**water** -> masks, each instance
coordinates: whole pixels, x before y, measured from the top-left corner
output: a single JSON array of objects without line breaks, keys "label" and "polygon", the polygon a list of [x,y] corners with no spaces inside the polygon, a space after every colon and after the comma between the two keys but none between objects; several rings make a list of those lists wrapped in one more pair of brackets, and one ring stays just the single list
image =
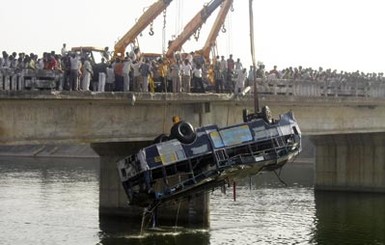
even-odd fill
[{"label": "water", "polygon": [[140,233],[140,224],[131,224],[123,220],[110,219],[98,216],[98,205],[99,167],[96,160],[30,159],[2,159],[0,161],[0,244],[153,244],[181,244],[185,245],[224,244],[385,244],[385,195],[373,194],[314,192],[312,185],[313,177],[313,168],[308,165],[290,165],[285,167],[281,176],[289,184],[286,188],[271,174],[260,175],[255,179],[239,181],[237,189],[237,201],[233,201],[232,188],[227,189],[226,194],[218,190],[211,193],[210,208],[210,228],[162,227]]}]

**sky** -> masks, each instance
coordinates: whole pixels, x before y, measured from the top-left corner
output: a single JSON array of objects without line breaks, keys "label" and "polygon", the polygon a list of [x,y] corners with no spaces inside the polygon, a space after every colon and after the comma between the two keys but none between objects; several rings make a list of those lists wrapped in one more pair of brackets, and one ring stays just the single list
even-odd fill
[{"label": "sky", "polygon": [[[265,64],[267,70],[277,65],[279,69],[302,66],[316,69],[320,67],[340,71],[385,72],[385,38],[383,25],[385,21],[385,1],[381,0],[259,0],[253,0],[256,60]],[[69,48],[75,46],[86,46],[109,47],[112,51],[116,42],[129,30],[145,9],[155,2],[155,0],[74,0],[59,1],[55,0],[14,0],[10,1],[2,1],[0,19],[0,51],[34,53],[41,54],[46,51],[59,51],[65,42]],[[161,53],[165,44],[164,40],[170,40],[179,34],[185,25],[209,0],[173,0],[166,12],[165,31],[163,32],[164,18],[162,14],[153,21],[154,36],[148,35],[149,27],[145,29],[138,38],[140,47],[143,52]],[[251,64],[248,0],[234,0],[233,11],[228,14],[225,24],[227,33],[220,33],[217,39],[218,54],[227,57],[230,53],[235,58],[240,58],[245,68]],[[216,10],[203,26],[198,41],[192,38],[183,45],[183,51],[188,52],[202,48],[217,14]]]}]

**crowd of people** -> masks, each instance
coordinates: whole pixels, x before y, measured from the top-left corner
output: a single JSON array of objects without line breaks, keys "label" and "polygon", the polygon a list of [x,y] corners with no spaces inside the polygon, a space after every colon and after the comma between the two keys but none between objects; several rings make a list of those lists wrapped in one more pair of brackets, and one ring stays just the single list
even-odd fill
[{"label": "crowd of people", "polygon": [[279,71],[275,65],[271,71],[265,71],[264,65],[260,65],[256,73],[259,78],[272,79],[288,79],[297,80],[316,81],[323,82],[332,81],[342,83],[366,83],[370,81],[384,82],[385,80],[383,72],[377,73],[366,73],[358,71],[352,72],[340,71],[329,69],[324,69],[320,66],[318,69],[298,67],[290,67]]},{"label": "crowd of people", "polygon": [[152,58],[143,56],[138,48],[126,53],[123,59],[118,57],[111,61],[111,54],[106,46],[99,63],[94,60],[90,52],[73,52],[67,50],[66,44],[63,44],[60,54],[53,52],[44,53],[42,58],[33,53],[29,54],[14,52],[10,54],[3,50],[0,60],[0,74],[15,74],[21,77],[41,71],[54,72],[57,76],[55,89],[74,91],[116,91],[189,93],[194,92],[202,93],[206,91],[221,93],[233,93],[238,94],[256,78],[264,80],[279,79],[322,81],[330,81],[344,83],[354,82],[365,83],[372,81],[384,81],[383,73],[344,72],[335,70],[321,68],[316,69],[299,67],[280,69],[275,66],[270,70],[266,70],[264,64],[258,64],[255,71],[251,65],[248,71],[242,64],[239,58],[234,60],[231,53],[227,59],[223,56],[217,56],[214,64],[207,64],[201,56],[197,56],[192,52],[188,54],[176,53],[171,62],[161,57]]}]

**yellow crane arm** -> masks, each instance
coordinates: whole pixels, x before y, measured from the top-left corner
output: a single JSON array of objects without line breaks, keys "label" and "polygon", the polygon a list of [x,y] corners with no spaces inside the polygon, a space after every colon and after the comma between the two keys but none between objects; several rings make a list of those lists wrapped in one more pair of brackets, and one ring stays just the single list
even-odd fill
[{"label": "yellow crane arm", "polygon": [[165,10],[172,1],[173,0],[158,0],[158,1],[150,6],[143,14],[131,29],[115,44],[114,51],[114,55],[115,57],[120,56],[124,57],[125,50],[126,48],[129,44],[134,42],[136,38],[153,20]]},{"label": "yellow crane arm", "polygon": [[216,40],[220,30],[233,3],[233,0],[225,0],[223,5],[220,10],[208,37],[205,44],[202,49],[197,51],[197,53],[198,53],[204,57],[206,61],[209,61],[210,52],[211,50],[215,45]]},{"label": "yellow crane arm", "polygon": [[181,50],[183,44],[202,26],[210,15],[226,0],[214,0],[209,3],[209,4],[205,6],[195,15],[185,27],[182,32],[176,39],[172,41],[166,53],[166,57],[168,58],[172,58],[175,52]]}]

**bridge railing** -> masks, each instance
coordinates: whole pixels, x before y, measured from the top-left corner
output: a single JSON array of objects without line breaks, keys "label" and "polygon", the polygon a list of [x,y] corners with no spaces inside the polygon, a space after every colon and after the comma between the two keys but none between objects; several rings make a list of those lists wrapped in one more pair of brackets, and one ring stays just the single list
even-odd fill
[{"label": "bridge railing", "polygon": [[55,71],[45,70],[30,70],[26,69],[21,72],[17,72],[13,69],[5,68],[0,68],[0,90],[8,90],[13,91],[17,90],[44,89],[53,89],[57,87],[59,80],[60,82],[61,73]]},{"label": "bridge railing", "polygon": [[333,81],[300,80],[286,79],[258,79],[257,81],[259,94],[280,95],[312,97],[319,97],[323,96],[328,97],[332,96],[335,97],[385,97],[385,82],[379,81],[365,81],[367,82],[358,81],[343,82]]},{"label": "bridge railing", "polygon": [[[323,96],[328,97],[332,96],[337,97],[385,97],[385,81],[343,81],[327,80],[323,81],[315,80],[274,79],[257,79],[258,89],[258,93],[262,94],[275,95],[314,97],[319,97]],[[44,70],[36,71],[32,71],[26,70],[20,73],[16,73],[10,69],[0,69],[0,90],[14,90],[37,89],[49,89],[62,88],[63,78],[62,74],[54,71],[48,71]]]}]

